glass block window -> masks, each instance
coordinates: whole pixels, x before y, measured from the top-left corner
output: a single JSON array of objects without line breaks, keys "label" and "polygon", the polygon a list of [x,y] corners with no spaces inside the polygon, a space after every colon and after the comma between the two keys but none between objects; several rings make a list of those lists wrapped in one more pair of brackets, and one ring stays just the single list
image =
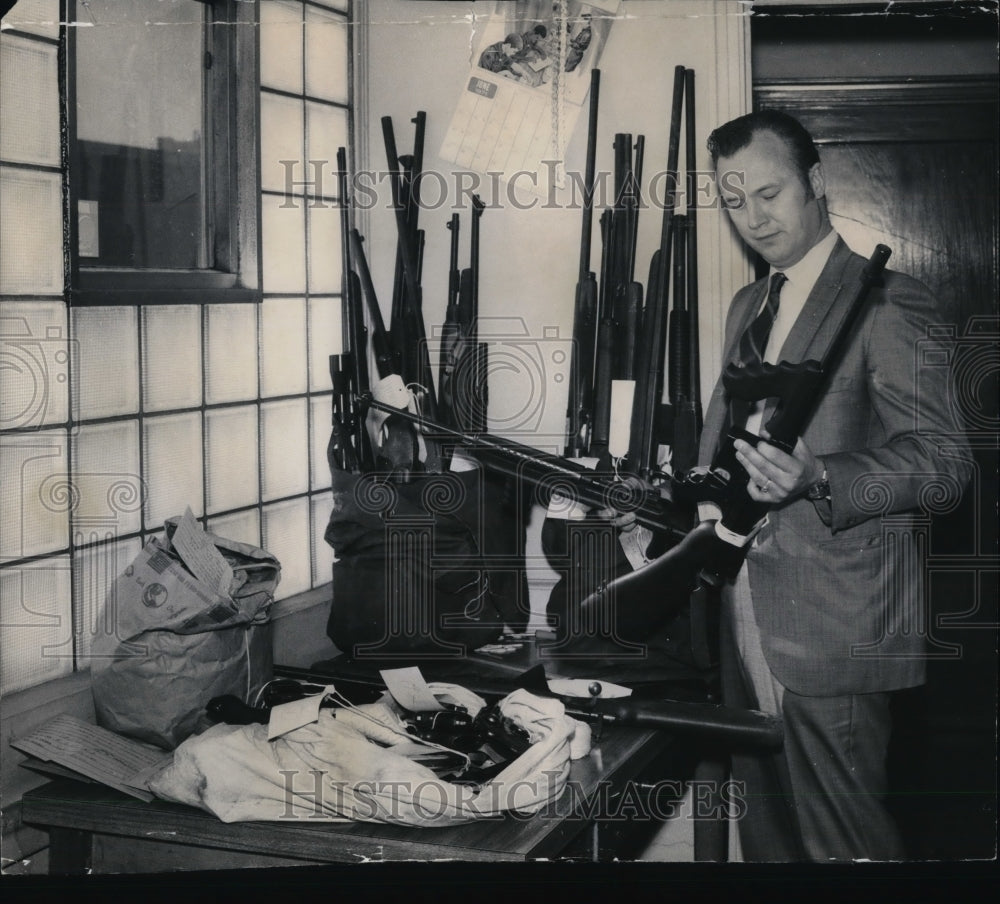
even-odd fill
[{"label": "glass block window", "polygon": [[[332,502],[325,449],[330,427],[331,386],[326,359],[341,350],[340,232],[334,172],[337,147],[351,145],[348,4],[276,0],[260,3],[260,207],[262,300],[230,302],[162,292],[140,304],[67,307],[63,263],[75,238],[64,227],[63,200],[67,176],[60,150],[60,37],[58,0],[21,0],[5,19],[0,44],[0,86],[3,114],[0,148],[0,498],[0,693],[9,693],[89,667],[93,638],[115,627],[104,623],[105,601],[116,578],[169,518],[190,507],[208,531],[270,550],[283,564],[277,600],[329,583],[333,554],[322,539]],[[320,179],[305,164],[308,155],[325,160]]]}]

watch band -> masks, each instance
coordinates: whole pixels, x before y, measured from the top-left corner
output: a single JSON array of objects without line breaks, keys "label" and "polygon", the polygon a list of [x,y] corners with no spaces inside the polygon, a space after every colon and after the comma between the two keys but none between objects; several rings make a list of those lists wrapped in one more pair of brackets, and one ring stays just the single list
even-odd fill
[{"label": "watch band", "polygon": [[831,497],[831,490],[826,469],[824,469],[822,476],[818,481],[808,487],[806,491],[806,497],[812,501],[829,500]]}]

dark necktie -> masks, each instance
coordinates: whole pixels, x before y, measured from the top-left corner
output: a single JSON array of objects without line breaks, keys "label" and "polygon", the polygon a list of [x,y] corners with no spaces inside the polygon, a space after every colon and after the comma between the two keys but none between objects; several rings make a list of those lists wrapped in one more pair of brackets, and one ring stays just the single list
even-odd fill
[{"label": "dark necktie", "polygon": [[788,277],[783,272],[775,272],[771,278],[767,299],[764,307],[753,322],[746,329],[740,339],[739,348],[739,359],[745,365],[763,361],[767,343],[777,315],[780,302],[780,292]]},{"label": "dark necktie", "polygon": [[[754,320],[746,329],[740,338],[738,349],[739,359],[743,366],[763,362],[764,354],[770,334],[777,316],[780,300],[780,292],[788,277],[783,272],[776,272],[771,277],[767,299],[763,308]],[[729,422],[730,426],[744,427],[750,414],[751,404],[741,400],[731,400]]]}]

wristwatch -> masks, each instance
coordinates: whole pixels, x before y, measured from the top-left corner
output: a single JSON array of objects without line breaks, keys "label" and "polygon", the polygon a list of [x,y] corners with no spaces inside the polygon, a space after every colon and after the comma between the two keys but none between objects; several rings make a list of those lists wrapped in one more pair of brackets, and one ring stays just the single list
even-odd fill
[{"label": "wristwatch", "polygon": [[808,487],[806,491],[806,498],[813,501],[828,500],[831,498],[831,491],[826,468],[820,479]]}]

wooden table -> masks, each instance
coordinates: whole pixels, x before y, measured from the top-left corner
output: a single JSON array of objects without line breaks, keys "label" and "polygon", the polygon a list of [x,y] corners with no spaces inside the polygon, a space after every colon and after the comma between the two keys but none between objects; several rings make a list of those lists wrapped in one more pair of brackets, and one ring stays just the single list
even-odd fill
[{"label": "wooden table", "polygon": [[636,797],[655,788],[657,806],[649,811],[663,813],[667,795],[693,768],[687,746],[668,733],[617,727],[605,730],[588,757],[573,762],[566,792],[546,810],[531,816],[511,815],[448,828],[413,828],[367,823],[254,822],[227,824],[195,808],[158,801],[146,803],[101,786],[60,779],[24,795],[22,820],[48,830],[50,837],[50,870],[52,874],[135,872],[277,866],[340,862],[430,860],[500,861],[544,858],[605,859],[622,854],[628,832],[638,830],[651,834],[659,826],[654,820],[635,818]]}]

